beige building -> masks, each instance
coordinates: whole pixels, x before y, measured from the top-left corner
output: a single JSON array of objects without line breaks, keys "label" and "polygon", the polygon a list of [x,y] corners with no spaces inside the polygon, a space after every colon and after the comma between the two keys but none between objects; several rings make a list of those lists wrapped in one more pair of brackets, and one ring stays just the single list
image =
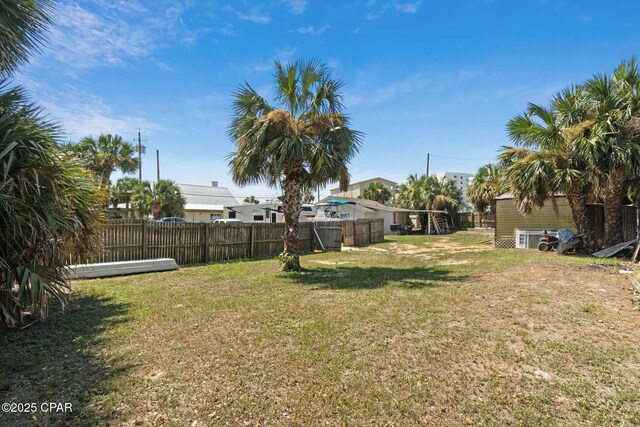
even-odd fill
[{"label": "beige building", "polygon": [[239,205],[239,202],[226,187],[219,187],[217,181],[213,181],[211,186],[184,184],[177,184],[186,200],[184,212],[184,218],[189,221],[193,221],[198,222],[203,221],[207,222],[222,218],[224,211],[225,205]]},{"label": "beige building", "polygon": [[370,184],[374,182],[378,182],[382,184],[388,188],[393,198],[395,196],[398,183],[394,182],[390,180],[379,177],[371,179],[353,183],[352,182],[346,191],[342,191],[338,188],[330,189],[331,197],[352,198],[356,199],[361,196],[363,192]]}]

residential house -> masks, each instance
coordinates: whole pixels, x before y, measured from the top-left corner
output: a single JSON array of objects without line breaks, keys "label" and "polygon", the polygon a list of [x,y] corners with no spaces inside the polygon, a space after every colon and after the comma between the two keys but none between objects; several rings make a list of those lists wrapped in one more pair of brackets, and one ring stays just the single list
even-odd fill
[{"label": "residential house", "polygon": [[234,197],[228,188],[218,186],[218,181],[212,181],[211,186],[184,184],[177,184],[186,200],[184,212],[184,218],[190,221],[212,221],[223,217],[224,207],[227,205],[238,205],[239,201]]}]

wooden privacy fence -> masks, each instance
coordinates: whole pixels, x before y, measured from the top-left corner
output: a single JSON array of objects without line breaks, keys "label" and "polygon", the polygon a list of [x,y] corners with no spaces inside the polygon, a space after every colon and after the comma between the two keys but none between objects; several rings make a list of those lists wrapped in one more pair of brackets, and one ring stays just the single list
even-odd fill
[{"label": "wooden privacy fence", "polygon": [[490,213],[483,213],[463,212],[458,214],[456,225],[462,228],[495,228],[495,215]]},{"label": "wooden privacy fence", "polygon": [[384,241],[384,223],[383,219],[357,219],[353,220],[342,220],[343,234],[343,240],[342,242],[344,246],[360,246]]},{"label": "wooden privacy fence", "polygon": [[[604,204],[587,204],[586,208],[588,221],[590,228],[594,233],[594,236],[599,245],[602,247],[604,242],[604,230],[605,226],[604,215]],[[638,223],[640,220],[640,207],[629,205],[624,205],[622,208],[622,221],[623,241],[630,241],[636,238],[638,231]]]},{"label": "wooden privacy fence", "polygon": [[[118,220],[110,223],[103,234],[103,250],[93,262],[107,262],[128,261],[158,258],[174,258],[179,265],[188,265],[210,263],[237,259],[273,257],[281,253],[284,247],[283,239],[284,223],[253,223],[231,224],[195,223],[159,223],[140,220]],[[348,222],[356,228],[352,243],[346,242],[345,245],[362,245],[383,241],[383,219],[342,221],[343,230]],[[302,253],[308,253],[321,247],[314,242],[315,235],[312,222],[300,223],[300,247]]]}]

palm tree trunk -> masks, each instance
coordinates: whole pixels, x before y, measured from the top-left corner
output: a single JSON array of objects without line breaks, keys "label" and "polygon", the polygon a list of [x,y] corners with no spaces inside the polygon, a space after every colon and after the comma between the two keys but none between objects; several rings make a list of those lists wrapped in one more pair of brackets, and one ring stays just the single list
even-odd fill
[{"label": "palm tree trunk", "polygon": [[603,198],[604,206],[605,232],[605,248],[622,242],[623,238],[622,227],[622,204],[624,193],[625,172],[621,169],[614,169],[606,181]]},{"label": "palm tree trunk", "polygon": [[302,206],[302,189],[301,180],[298,173],[294,172],[288,174],[282,183],[283,191],[283,210],[285,227],[284,232],[284,250],[281,256],[282,266],[282,271],[301,271],[300,258],[300,248],[299,239],[300,235],[299,228],[299,216]]},{"label": "palm tree trunk", "polygon": [[577,182],[570,184],[567,190],[567,199],[571,209],[574,223],[578,234],[585,233],[591,231],[587,216],[586,203],[589,195],[587,185]]}]

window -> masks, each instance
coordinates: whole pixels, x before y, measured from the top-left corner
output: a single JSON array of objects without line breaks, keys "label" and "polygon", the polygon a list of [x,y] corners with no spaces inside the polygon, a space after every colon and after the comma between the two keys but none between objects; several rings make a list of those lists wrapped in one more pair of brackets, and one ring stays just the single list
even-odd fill
[{"label": "window", "polygon": [[230,219],[235,219],[236,217],[236,212],[234,211],[229,211],[229,214],[228,215]]},{"label": "window", "polygon": [[210,214],[210,220],[212,221],[217,219],[221,219],[221,215],[219,214]]},{"label": "window", "polygon": [[302,211],[307,212],[312,212],[312,207],[310,206],[303,206],[302,209]]},{"label": "window", "polygon": [[253,216],[253,220],[256,221],[264,221],[264,215],[258,215],[254,214]]}]

